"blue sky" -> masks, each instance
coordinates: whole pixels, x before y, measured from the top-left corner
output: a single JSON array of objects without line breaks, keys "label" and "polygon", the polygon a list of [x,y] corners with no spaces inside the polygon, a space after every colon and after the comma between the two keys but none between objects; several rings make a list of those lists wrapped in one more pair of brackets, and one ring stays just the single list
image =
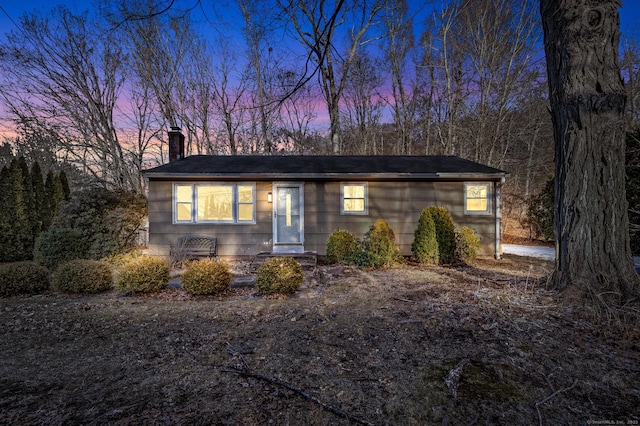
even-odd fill
[{"label": "blue sky", "polygon": [[[47,12],[51,9],[52,5],[62,3],[67,5],[73,11],[82,11],[88,7],[88,1],[64,0],[65,1],[38,0],[28,0],[26,1],[10,1],[0,6],[0,34],[3,35],[10,30],[15,30],[16,28],[12,21],[18,23],[21,15],[26,12],[39,11]],[[624,34],[635,33],[636,37],[640,39],[640,0],[623,0],[623,6],[620,10],[621,20],[621,29]],[[206,10],[209,3],[207,0],[201,0]]]},{"label": "blue sky", "polygon": [[[7,32],[17,30],[16,24],[20,23],[20,17],[25,13],[36,12],[45,16],[56,4],[65,4],[72,12],[80,13],[90,7],[92,0],[15,0],[8,0],[0,4],[0,41]],[[623,6],[620,10],[622,35],[632,35],[636,40],[640,42],[640,0],[623,0]],[[202,8],[207,14],[206,19],[210,22],[216,22],[220,24],[218,31],[225,34],[232,34],[234,29],[216,19],[215,14],[212,9],[212,1],[222,1],[220,0],[200,0]],[[446,0],[436,0],[429,2],[414,0],[408,0],[410,7],[417,15],[415,21],[416,25],[420,25],[428,3],[439,5]],[[315,122],[327,124],[326,109],[320,107]],[[196,4],[197,0],[184,0],[175,2],[184,7],[185,4],[192,5]],[[3,126],[0,122],[0,137],[3,133]],[[218,4],[228,4],[232,1],[228,0]],[[233,39],[229,38],[228,43],[234,43]],[[226,21],[231,16],[225,15]],[[415,33],[419,33],[419,27]]]}]

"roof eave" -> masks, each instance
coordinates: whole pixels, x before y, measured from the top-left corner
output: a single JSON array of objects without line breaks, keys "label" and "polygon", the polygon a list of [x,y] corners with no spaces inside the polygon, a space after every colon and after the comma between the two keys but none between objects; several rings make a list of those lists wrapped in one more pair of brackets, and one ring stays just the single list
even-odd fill
[{"label": "roof eave", "polygon": [[146,178],[157,180],[303,180],[370,180],[470,180],[474,179],[489,180],[500,180],[508,174],[504,172],[488,173],[289,173],[285,174],[281,173],[236,173],[232,174],[222,173],[180,173],[158,172],[142,172]]}]

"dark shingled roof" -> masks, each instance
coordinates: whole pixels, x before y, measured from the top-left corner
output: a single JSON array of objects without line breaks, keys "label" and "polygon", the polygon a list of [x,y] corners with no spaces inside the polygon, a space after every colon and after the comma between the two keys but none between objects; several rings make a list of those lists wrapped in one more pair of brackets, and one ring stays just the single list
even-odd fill
[{"label": "dark shingled roof", "polygon": [[306,179],[349,178],[427,178],[483,178],[498,179],[507,175],[504,171],[454,156],[268,156],[258,155],[222,156],[195,155],[144,171],[144,175],[150,179],[199,178]]}]

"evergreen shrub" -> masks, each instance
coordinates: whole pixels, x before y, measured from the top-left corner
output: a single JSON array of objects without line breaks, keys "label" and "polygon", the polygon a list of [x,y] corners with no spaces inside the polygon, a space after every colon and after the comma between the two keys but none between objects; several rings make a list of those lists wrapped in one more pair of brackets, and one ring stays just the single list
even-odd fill
[{"label": "evergreen shrub", "polygon": [[329,237],[327,242],[326,255],[327,262],[331,264],[337,263],[342,264],[348,264],[353,263],[359,250],[358,244],[354,235],[348,231],[337,229]]},{"label": "evergreen shrub", "polygon": [[24,294],[37,294],[50,288],[50,273],[47,268],[32,261],[21,261],[0,265],[0,297],[5,297]]},{"label": "evergreen shrub", "polygon": [[426,264],[437,265],[439,262],[439,251],[438,242],[436,236],[436,230],[435,223],[428,209],[424,209],[420,215],[417,228],[414,234],[414,241],[412,244],[412,252],[413,256],[419,263]]},{"label": "evergreen shrub", "polygon": [[263,294],[282,294],[286,295],[294,293],[302,284],[304,280],[304,275],[302,267],[298,261],[290,257],[274,257],[266,260],[258,269],[256,275],[256,285],[258,290]]},{"label": "evergreen shrub", "polygon": [[458,260],[463,262],[468,263],[475,259],[480,248],[480,239],[473,229],[469,227],[463,226],[456,230],[456,240],[457,256]]},{"label": "evergreen shrub", "polygon": [[378,268],[389,266],[400,261],[402,257],[395,241],[395,235],[393,231],[385,220],[379,219],[370,229],[365,236],[362,252],[357,260],[358,266]]},{"label": "evergreen shrub", "polygon": [[456,250],[457,246],[455,228],[451,215],[446,208],[441,207],[431,206],[426,209],[433,219],[435,226],[436,239],[438,243],[439,257],[440,264],[453,264],[457,263],[457,255]]},{"label": "evergreen shrub", "polygon": [[184,290],[190,294],[195,295],[206,295],[219,294],[230,288],[232,277],[229,266],[225,261],[211,260],[200,260],[189,263],[186,270],[182,276],[181,285]]},{"label": "evergreen shrub", "polygon": [[170,276],[170,268],[168,262],[162,258],[150,256],[140,256],[124,264],[119,273],[116,281],[116,285],[119,290],[127,292],[140,293],[152,292],[161,290],[167,287]]},{"label": "evergreen shrub", "polygon": [[53,286],[55,290],[65,293],[86,293],[90,294],[97,293],[111,289],[113,286],[113,275],[112,268],[107,262],[82,259],[77,259],[60,265],[54,273]]},{"label": "evergreen shrub", "polygon": [[[134,248],[137,242],[137,234],[147,214],[147,201],[143,195],[126,191],[111,191],[104,188],[95,187],[75,192],[67,202],[62,203],[57,216],[52,227],[77,229],[84,237],[88,252],[85,258],[100,259],[118,253],[126,252]],[[64,191],[61,186],[60,191]]]},{"label": "evergreen shrub", "polygon": [[69,228],[51,228],[41,234],[36,241],[34,251],[34,260],[38,263],[54,271],[61,264],[77,259],[86,259],[88,247],[86,240],[80,231]]}]

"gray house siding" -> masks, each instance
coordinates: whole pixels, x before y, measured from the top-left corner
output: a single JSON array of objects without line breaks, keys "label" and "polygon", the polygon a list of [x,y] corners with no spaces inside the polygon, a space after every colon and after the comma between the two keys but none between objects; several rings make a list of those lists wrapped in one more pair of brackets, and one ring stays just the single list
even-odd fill
[{"label": "gray house siding", "polygon": [[496,223],[494,208],[491,215],[464,215],[464,201],[463,182],[393,182],[375,181],[368,182],[369,196],[369,215],[340,215],[340,182],[305,183],[305,249],[325,254],[327,238],[336,229],[348,230],[361,239],[378,218],[386,220],[394,231],[402,255],[410,255],[415,231],[421,211],[428,206],[438,206],[447,208],[457,226],[470,226],[481,237],[481,256],[493,256],[495,252]]},{"label": "gray house siding", "polygon": [[[456,225],[472,227],[481,238],[481,256],[491,256],[495,255],[496,221],[496,210],[494,205],[491,215],[464,215],[464,181],[391,181],[362,179],[357,182],[368,182],[368,215],[341,215],[341,191],[340,181],[304,181],[304,249],[324,256],[328,236],[336,229],[348,230],[361,239],[377,219],[385,219],[394,231],[401,253],[409,256],[420,212],[425,208],[434,205],[448,208]],[[175,242],[181,235],[198,234],[218,237],[218,253],[222,256],[251,256],[263,251],[271,251],[273,247],[273,219],[272,204],[267,201],[268,193],[272,192],[273,181],[246,181],[256,184],[256,224],[173,224],[173,186],[177,181],[152,179],[149,183],[149,248],[151,254],[167,256],[169,252],[169,245]],[[197,182],[185,178],[180,183]]]},{"label": "gray house siding", "polygon": [[[254,255],[262,251],[270,251],[272,247],[272,214],[271,205],[267,201],[267,193],[271,191],[271,182],[256,182],[256,224],[173,224],[173,185],[177,182],[167,181],[149,181],[149,252],[153,255],[168,256],[170,245],[176,242],[180,236],[191,234],[214,236],[218,238],[218,255],[223,256],[245,256]],[[180,183],[187,183],[195,181],[180,181]]]}]

